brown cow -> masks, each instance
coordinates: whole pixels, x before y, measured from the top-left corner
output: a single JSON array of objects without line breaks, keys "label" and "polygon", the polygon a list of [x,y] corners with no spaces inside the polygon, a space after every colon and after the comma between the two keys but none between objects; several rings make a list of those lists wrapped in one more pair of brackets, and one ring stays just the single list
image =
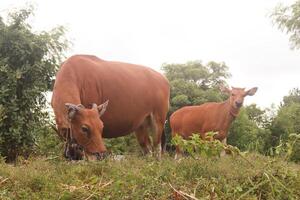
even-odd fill
[{"label": "brown cow", "polygon": [[[77,55],[71,57],[64,62],[57,74],[51,103],[54,110],[57,127],[60,134],[69,141],[73,141],[83,148],[86,156],[89,159],[101,158],[106,149],[102,137],[107,138],[113,138],[127,135],[134,131],[144,153],[148,153],[151,145],[149,135],[149,129],[154,130],[153,147],[158,147],[160,157],[161,149],[161,139],[165,121],[169,106],[169,84],[166,78],[159,73],[150,68],[137,65],[118,62],[106,61],[90,55]],[[87,109],[91,105],[93,105],[91,109]],[[108,102],[102,103],[109,100],[109,106]]]},{"label": "brown cow", "polygon": [[[197,106],[187,106],[180,109],[173,113],[170,118],[170,124],[172,131],[172,135],[173,137],[177,134],[181,136],[185,139],[187,139],[194,133],[199,133],[204,140],[206,133],[211,131],[219,133],[214,136],[214,138],[226,143],[227,134],[232,121],[236,118],[239,113],[239,111],[243,104],[244,98],[246,95],[252,96],[257,92],[257,86],[247,91],[243,88],[234,88],[233,86],[231,90],[222,86],[221,91],[229,94],[229,98],[226,101],[218,103],[213,102],[205,103],[201,105]],[[176,150],[176,154],[175,158],[177,158],[180,151],[179,147],[177,145]]]}]

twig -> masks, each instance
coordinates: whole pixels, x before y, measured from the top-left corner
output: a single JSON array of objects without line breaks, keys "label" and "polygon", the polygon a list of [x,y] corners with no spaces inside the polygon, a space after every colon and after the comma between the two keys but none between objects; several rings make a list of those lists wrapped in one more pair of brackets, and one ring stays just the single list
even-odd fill
[{"label": "twig", "polygon": [[[99,189],[101,189],[111,184],[113,181],[109,181],[109,182],[101,186]],[[88,200],[94,196],[97,192],[95,191],[89,196],[84,200]]]},{"label": "twig", "polygon": [[268,182],[270,180],[267,180],[263,181],[258,184],[250,189],[239,197],[237,200],[241,199],[251,192],[259,187],[264,184]]},{"label": "twig", "polygon": [[[241,153],[238,149],[237,155],[239,156],[246,161],[253,167],[255,167],[255,165],[245,157],[244,157],[242,153],[241,155]],[[226,147],[225,152],[226,150],[227,149],[232,151],[233,152],[232,148],[231,150],[232,147],[231,145],[227,145],[226,144],[225,149]]]},{"label": "twig", "polygon": [[195,186],[193,196],[196,196],[196,190],[200,183],[198,180],[196,187]]},{"label": "twig", "polygon": [[4,179],[0,182],[0,186],[8,180],[10,178],[6,178]]},{"label": "twig", "polygon": [[210,200],[214,200],[216,196],[215,190],[214,186],[210,192]]},{"label": "twig", "polygon": [[177,193],[179,194],[186,199],[188,199],[185,197],[188,197],[193,200],[199,200],[199,199],[186,193],[182,191],[176,190],[169,182],[170,187]]},{"label": "twig", "polygon": [[[275,194],[273,185],[269,176],[265,171],[264,174],[267,178],[269,181],[270,186],[271,188],[272,194],[273,196],[271,197],[276,197],[275,196]],[[273,198],[273,199],[274,199],[275,198]]]},{"label": "twig", "polygon": [[54,160],[55,159],[61,157],[59,156],[55,156],[53,157],[49,157],[44,159],[44,161]]},{"label": "twig", "polygon": [[271,174],[267,174],[272,178],[280,185],[287,191],[294,196],[293,192],[290,190],[280,181],[270,173]]},{"label": "twig", "polygon": [[255,167],[255,165],[245,157],[239,152],[238,155],[243,159],[249,163],[252,167]]}]

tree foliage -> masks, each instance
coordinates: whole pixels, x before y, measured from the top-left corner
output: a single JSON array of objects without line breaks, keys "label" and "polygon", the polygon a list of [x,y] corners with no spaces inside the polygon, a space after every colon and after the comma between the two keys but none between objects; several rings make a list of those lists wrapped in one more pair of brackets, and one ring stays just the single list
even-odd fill
[{"label": "tree foliage", "polygon": [[293,133],[297,133],[300,134],[300,93],[298,88],[295,88],[289,92],[289,95],[283,97],[283,101],[280,107],[279,108],[277,115],[272,122],[271,128],[273,137],[275,137],[277,142],[276,141],[273,145],[279,144],[278,143],[279,139],[287,139],[289,134]]},{"label": "tree foliage", "polygon": [[179,108],[186,105],[194,105],[201,104],[208,101],[220,101],[224,99],[224,95],[219,92],[219,86],[225,84],[226,84],[226,79],[231,76],[225,63],[219,63],[211,61],[205,65],[198,61],[193,61],[183,64],[163,64],[162,69],[170,82],[171,88],[171,99],[170,103],[171,105],[170,112],[173,112]]},{"label": "tree foliage", "polygon": [[229,132],[228,143],[229,144],[236,146],[243,151],[248,150],[257,151],[263,153],[265,152],[266,148],[265,138],[269,138],[270,132],[265,126],[266,121],[265,118],[265,110],[258,108],[256,104],[252,104],[241,109],[240,113],[237,118],[232,124]]},{"label": "tree foliage", "polygon": [[[227,97],[224,94],[220,93],[219,86],[222,85],[227,85],[226,80],[232,75],[229,73],[228,66],[224,63],[219,63],[212,61],[204,64],[200,61],[191,61],[186,63],[180,64],[163,64],[162,69],[169,81],[171,86],[169,117],[174,111],[184,106],[191,105],[198,105],[207,102],[213,101],[218,102],[223,100]],[[167,143],[170,144],[171,140],[169,121],[167,121],[165,132],[167,136]]]},{"label": "tree foliage", "polygon": [[[283,143],[290,142],[292,138],[290,136],[294,134],[296,135],[300,135],[300,92],[299,88],[293,88],[289,93],[289,95],[283,97],[283,100],[278,110],[277,115],[273,119],[269,127],[271,133],[270,137],[266,139],[268,143],[273,149],[279,145]],[[300,158],[297,154],[300,155],[300,143],[298,140],[293,146],[294,150],[290,159],[299,162]]]},{"label": "tree foliage", "polygon": [[62,57],[62,52],[67,48],[68,44],[64,37],[65,28],[61,27],[55,28],[48,32],[35,33],[27,22],[27,20],[33,13],[33,8],[25,8],[9,14],[7,22],[0,16],[0,109],[0,151],[1,155],[6,157],[8,161],[12,161],[19,155],[28,155],[31,151],[39,131],[46,127],[46,122],[49,118],[47,113],[43,111],[46,105],[45,92],[51,89],[52,80]]},{"label": "tree foliage", "polygon": [[289,95],[283,97],[282,107],[283,106],[288,106],[295,103],[300,104],[300,90],[299,88],[296,88],[292,89],[289,93]]},{"label": "tree foliage", "polygon": [[272,18],[274,23],[277,24],[278,28],[290,35],[290,39],[291,47],[296,49],[300,49],[300,0],[297,0],[296,2],[289,6],[285,6],[281,4],[278,5],[275,9],[271,15],[271,19]]}]

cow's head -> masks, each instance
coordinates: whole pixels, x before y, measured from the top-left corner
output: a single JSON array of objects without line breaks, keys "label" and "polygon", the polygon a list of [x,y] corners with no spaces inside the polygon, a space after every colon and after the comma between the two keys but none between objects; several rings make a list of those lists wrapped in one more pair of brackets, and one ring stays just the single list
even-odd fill
[{"label": "cow's head", "polygon": [[230,89],[226,87],[222,86],[221,89],[221,91],[226,93],[229,94],[229,101],[231,105],[232,108],[237,109],[241,108],[243,104],[245,96],[253,96],[256,92],[258,88],[256,87],[254,87],[250,89],[245,91],[245,88],[238,88],[232,87],[232,89]]},{"label": "cow's head", "polygon": [[[70,103],[66,103],[67,112],[68,118],[70,122],[70,138],[66,141],[70,143],[69,147],[66,148],[65,153],[69,150],[73,150],[75,145],[77,148],[81,147],[85,155],[88,160],[99,160],[103,158],[106,154],[106,148],[103,141],[102,136],[103,129],[104,125],[100,118],[104,113],[108,104],[108,100],[106,102],[98,106],[94,103],[91,109],[87,109],[82,105],[75,105]],[[73,156],[70,157],[73,159]],[[77,152],[75,156],[78,154]]]}]

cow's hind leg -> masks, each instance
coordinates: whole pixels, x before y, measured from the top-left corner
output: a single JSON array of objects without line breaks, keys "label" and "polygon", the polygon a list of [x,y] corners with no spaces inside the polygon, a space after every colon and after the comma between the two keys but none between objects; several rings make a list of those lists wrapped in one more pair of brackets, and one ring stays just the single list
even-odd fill
[{"label": "cow's hind leg", "polygon": [[153,145],[154,151],[156,155],[159,160],[161,159],[162,149],[162,139],[165,121],[165,119],[157,115],[157,116],[154,115],[152,119],[153,119],[152,122],[153,123],[152,126],[154,127],[153,134],[154,132],[153,139]]},{"label": "cow's hind leg", "polygon": [[[138,141],[142,148],[144,153],[146,154],[150,152],[151,147],[153,147],[153,150],[159,160],[161,159],[162,145],[161,146],[162,140],[162,136],[164,127],[165,119],[161,118],[161,117],[150,114],[149,116],[145,118],[145,120],[141,126],[137,129],[136,134]],[[150,135],[152,135],[152,146],[151,144]]]},{"label": "cow's hind leg", "polygon": [[183,154],[182,153],[179,146],[177,144],[176,149],[176,151],[174,159],[176,160],[180,158],[179,157]]},{"label": "cow's hind leg", "polygon": [[148,130],[147,131],[147,126],[143,123],[135,132],[137,139],[142,149],[144,155],[146,155],[150,153],[152,153],[151,148],[151,142]]}]

